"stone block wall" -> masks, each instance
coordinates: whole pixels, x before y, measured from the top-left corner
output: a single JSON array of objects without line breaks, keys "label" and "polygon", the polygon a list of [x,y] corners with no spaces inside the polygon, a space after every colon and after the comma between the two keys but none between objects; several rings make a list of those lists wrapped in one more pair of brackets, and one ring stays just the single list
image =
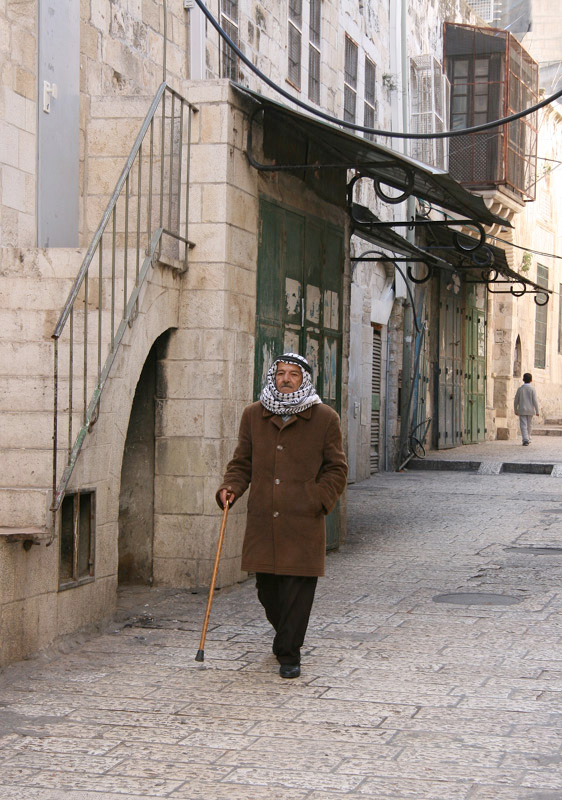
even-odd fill
[{"label": "stone block wall", "polygon": [[[2,299],[0,341],[2,387],[0,394],[1,459],[4,467],[0,489],[0,528],[36,527],[55,533],[54,541],[23,549],[21,542],[7,542],[0,536],[0,665],[20,659],[52,643],[57,637],[106,621],[115,610],[118,556],[118,521],[122,457],[132,401],[142,367],[154,340],[163,332],[178,325],[179,278],[166,267],[156,266],[150,282],[140,296],[138,317],[128,331],[104,394],[97,423],[88,434],[68,491],[83,488],[95,491],[95,581],[63,592],[58,590],[59,540],[49,507],[51,500],[53,401],[53,346],[51,338],[61,305],[69,290],[84,255],[80,249],[20,250],[6,247],[0,250],[0,295]],[[63,376],[68,366],[63,356],[61,363]]]},{"label": "stone block wall", "polygon": [[0,51],[3,55],[0,65],[0,225],[2,246],[25,247],[33,246],[36,240],[35,211],[36,119],[36,61],[37,55],[36,6],[35,2],[17,2],[11,0],[0,5]]},{"label": "stone block wall", "polygon": [[[139,0],[117,3],[106,0],[87,0],[81,4],[81,192],[81,215],[80,228],[82,240],[87,244],[98,224],[148,109],[163,78],[164,40],[164,8],[162,0]],[[189,74],[189,17],[181,0],[167,0],[166,80],[180,92]],[[160,131],[158,126],[155,132],[156,148]]]},{"label": "stone block wall", "polygon": [[[5,247],[0,249],[0,437],[3,468],[0,483],[0,527],[23,526],[45,527],[47,523],[48,491],[51,484],[53,413],[53,344],[51,339],[62,304],[66,298],[84,255],[81,249],[55,249],[43,250]],[[62,369],[68,374],[67,362],[62,360]]]},{"label": "stone block wall", "polygon": [[[188,86],[189,99],[200,109],[194,118],[190,210],[190,237],[195,243],[183,282],[177,331],[172,335],[166,356],[158,363],[158,399],[156,436],[154,576],[155,584],[196,588],[209,585],[221,517],[214,495],[235,445],[241,411],[252,399],[256,290],[258,205],[257,178],[243,154],[246,105],[224,80]],[[217,585],[226,585],[239,579],[245,499],[231,511]]]}]

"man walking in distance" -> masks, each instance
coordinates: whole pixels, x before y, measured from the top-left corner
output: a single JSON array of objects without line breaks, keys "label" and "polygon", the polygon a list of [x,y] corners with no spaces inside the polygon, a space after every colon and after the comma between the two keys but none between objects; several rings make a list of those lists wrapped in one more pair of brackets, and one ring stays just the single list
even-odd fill
[{"label": "man walking in distance", "polygon": [[222,508],[227,500],[232,505],[250,485],[247,514],[247,522],[242,555],[242,570],[255,573],[258,597],[275,632],[273,651],[279,661],[281,678],[297,678],[300,674],[300,651],[306,632],[318,577],[324,574],[325,550],[325,516],[333,509],[346,484],[347,464],[343,450],[339,418],[335,411],[322,403],[311,380],[311,369],[306,359],[298,354],[286,353],[273,361],[259,400],[244,409],[240,426],[238,443],[217,494],[217,502]]},{"label": "man walking in distance", "polygon": [[529,372],[523,375],[523,385],[519,387],[515,395],[514,402],[514,406],[515,414],[519,416],[521,432],[524,446],[528,446],[531,441],[531,431],[532,419],[534,414],[539,414],[539,410],[536,392],[533,386],[531,386],[532,376]]}]

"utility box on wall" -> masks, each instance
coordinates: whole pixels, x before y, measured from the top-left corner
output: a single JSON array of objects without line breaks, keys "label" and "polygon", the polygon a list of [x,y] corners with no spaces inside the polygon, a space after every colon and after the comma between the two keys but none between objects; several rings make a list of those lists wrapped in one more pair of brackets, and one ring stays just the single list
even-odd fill
[{"label": "utility box on wall", "polygon": [[80,96],[80,4],[71,0],[39,0],[38,104],[38,123],[37,206],[37,238],[39,247],[74,247],[78,245],[79,209],[79,120]]}]

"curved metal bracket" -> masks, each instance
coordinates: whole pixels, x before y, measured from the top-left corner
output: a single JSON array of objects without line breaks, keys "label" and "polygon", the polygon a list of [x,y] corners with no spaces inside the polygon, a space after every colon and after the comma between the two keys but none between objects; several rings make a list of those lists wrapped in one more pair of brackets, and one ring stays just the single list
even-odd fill
[{"label": "curved metal bracket", "polygon": [[416,262],[417,263],[422,263],[425,265],[427,272],[422,278],[418,278],[413,275],[411,266],[409,265],[412,263],[410,259],[410,263],[407,267],[407,273],[408,277],[413,283],[418,284],[422,284],[428,281],[432,276],[433,272],[431,267],[428,263],[424,261]]},{"label": "curved metal bracket", "polygon": [[[536,305],[540,306],[544,306],[548,303],[550,298],[548,293],[536,292],[535,294],[534,301]],[[541,301],[539,301],[538,297],[542,297],[544,299]]]},{"label": "curved metal bracket", "polygon": [[[492,294],[511,294],[516,297],[520,297],[527,293],[528,289],[525,283],[516,281],[501,281],[497,280],[492,282],[496,285],[503,285],[508,284],[510,289],[504,290],[494,290],[490,288],[490,282],[488,282],[488,291]],[[524,288],[517,290],[513,288],[518,284]]]},{"label": "curved metal bracket", "polygon": [[356,182],[360,180],[362,176],[359,174],[354,175],[347,185],[347,191],[346,200],[349,213],[353,222],[360,222],[353,217],[353,189]]},{"label": "curved metal bracket", "polygon": [[[480,267],[491,267],[495,262],[495,257],[493,251],[489,246],[483,244],[472,251],[471,259],[474,264]],[[481,256],[485,256],[482,259]]]},{"label": "curved metal bracket", "polygon": [[[474,245],[467,246],[463,245],[460,238],[462,234],[457,231],[453,231],[453,242],[456,249],[463,253],[472,253],[482,247],[486,241],[486,233],[481,223],[477,221],[473,220],[469,222],[478,230],[479,238]],[[459,224],[459,221],[454,221],[453,219],[452,224]],[[452,226],[450,221],[448,221],[447,225]],[[466,221],[462,221],[464,224]]]},{"label": "curved metal bracket", "polygon": [[246,156],[251,166],[260,171],[273,171],[278,169],[279,166],[263,164],[254,159],[252,151],[253,151],[253,127],[254,121],[258,113],[263,112],[263,107],[257,107],[252,113],[249,118],[246,152]]},{"label": "curved metal bracket", "polygon": [[403,170],[406,178],[406,187],[399,196],[395,197],[387,194],[382,187],[383,185],[392,186],[385,178],[376,178],[358,173],[348,182],[347,201],[349,207],[353,204],[352,194],[355,183],[362,179],[367,179],[372,180],[374,191],[378,198],[384,202],[391,204],[398,204],[410,197],[414,189],[415,179],[415,173],[411,170],[399,164],[399,168]]},{"label": "curved metal bracket", "polygon": [[413,171],[401,165],[400,168],[404,172],[406,179],[406,187],[400,195],[396,197],[386,194],[381,187],[381,184],[392,186],[388,181],[380,178],[377,179],[373,178],[373,184],[376,195],[385,202],[392,204],[398,204],[406,200],[413,192],[415,180],[415,175]]}]

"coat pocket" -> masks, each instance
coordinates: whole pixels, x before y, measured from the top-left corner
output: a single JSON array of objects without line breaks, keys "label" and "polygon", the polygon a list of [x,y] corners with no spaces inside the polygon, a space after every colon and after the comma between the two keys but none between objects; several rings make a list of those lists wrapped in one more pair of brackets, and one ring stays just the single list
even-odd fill
[{"label": "coat pocket", "polygon": [[317,516],[323,514],[323,507],[319,496],[318,487],[315,479],[313,478],[306,481],[302,484],[303,507],[301,513],[308,515]]}]

